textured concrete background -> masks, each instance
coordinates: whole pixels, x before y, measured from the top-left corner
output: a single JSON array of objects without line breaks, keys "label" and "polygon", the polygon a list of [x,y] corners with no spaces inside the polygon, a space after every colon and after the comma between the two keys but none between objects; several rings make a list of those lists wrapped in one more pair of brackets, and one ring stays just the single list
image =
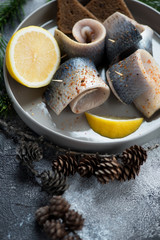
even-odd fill
[{"label": "textured concrete background", "polygon": [[[160,159],[160,147],[148,152],[148,157],[147,161],[141,168],[140,175],[134,180],[125,183],[115,182],[102,186],[94,178],[88,179],[81,178],[77,175],[69,179],[70,187],[65,194],[66,199],[70,202],[72,207],[82,213],[85,219],[85,225],[80,234],[83,240],[89,240],[93,239],[98,240],[142,240],[146,239],[151,240],[156,240],[160,239]],[[35,222],[34,215],[37,208],[46,204],[49,198],[46,193],[40,191],[40,189],[25,173],[20,170],[18,164],[15,159],[15,153],[16,147],[11,140],[6,138],[1,132],[0,135],[0,207],[0,240],[30,240],[44,240],[46,238]],[[45,3],[45,0],[28,0],[24,7],[26,16],[38,7]],[[5,29],[5,35],[8,40],[17,26],[12,26],[8,25]],[[144,147],[160,144],[160,138],[147,143]],[[48,165],[48,161],[44,161],[44,166]]]}]

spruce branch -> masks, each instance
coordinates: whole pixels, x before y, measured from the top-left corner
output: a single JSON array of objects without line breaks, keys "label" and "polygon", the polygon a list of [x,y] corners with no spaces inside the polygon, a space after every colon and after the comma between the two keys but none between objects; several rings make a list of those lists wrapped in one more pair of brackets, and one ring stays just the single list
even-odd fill
[{"label": "spruce branch", "polygon": [[3,72],[3,68],[5,52],[7,44],[7,42],[3,35],[0,32],[0,90],[1,88],[0,95],[0,116],[5,117],[9,114],[8,113],[12,110],[12,105],[7,93],[5,89],[4,82]]},{"label": "spruce branch", "polygon": [[24,14],[22,5],[27,1],[25,0],[10,0],[0,3],[0,29],[2,32],[5,25],[9,21],[13,22],[14,19],[21,20],[21,19]]},{"label": "spruce branch", "polygon": [[0,116],[4,118],[6,118],[8,115],[9,114],[13,113],[13,109],[11,101],[8,96],[8,95],[5,90],[3,90],[0,95]]},{"label": "spruce branch", "polygon": [[5,89],[4,82],[3,71],[3,67],[5,52],[7,44],[7,42],[4,37],[2,33],[3,33],[4,26],[9,22],[13,22],[14,19],[21,20],[22,15],[24,15],[23,9],[22,6],[26,1],[24,0],[9,0],[0,3],[0,87],[1,91],[0,92],[0,116],[2,117],[6,117],[11,110],[12,113],[12,104]]},{"label": "spruce branch", "polygon": [[[5,52],[7,44],[7,42],[2,34],[0,32],[0,80],[4,79],[3,78],[3,65]],[[2,82],[1,80],[0,83]]]},{"label": "spruce branch", "polygon": [[160,10],[160,2],[156,0],[151,0],[153,1],[149,0],[139,0],[142,2],[158,10],[159,12]]}]

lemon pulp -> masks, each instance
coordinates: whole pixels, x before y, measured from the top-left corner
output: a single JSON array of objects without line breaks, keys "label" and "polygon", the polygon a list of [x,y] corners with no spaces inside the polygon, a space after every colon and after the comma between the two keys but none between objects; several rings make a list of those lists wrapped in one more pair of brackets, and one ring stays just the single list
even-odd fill
[{"label": "lemon pulp", "polygon": [[112,139],[117,138],[122,138],[127,136],[134,132],[139,128],[143,121],[143,118],[127,119],[114,119],[102,117],[92,114],[85,112],[85,115],[87,119],[88,123],[93,130],[97,133],[105,137],[112,138]]},{"label": "lemon pulp", "polygon": [[60,61],[60,52],[59,47],[56,41],[50,32],[40,27],[34,26],[28,26],[30,27],[23,28],[16,32],[11,38],[7,46],[6,53],[6,65],[8,70],[10,74],[15,80],[24,85],[28,87],[38,88],[49,84],[53,76],[59,65]]}]

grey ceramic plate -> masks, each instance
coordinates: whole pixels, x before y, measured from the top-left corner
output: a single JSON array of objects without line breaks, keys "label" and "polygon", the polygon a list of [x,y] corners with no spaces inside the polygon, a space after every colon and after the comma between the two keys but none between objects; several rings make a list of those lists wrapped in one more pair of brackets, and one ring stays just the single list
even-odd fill
[{"label": "grey ceramic plate", "polygon": [[[107,152],[119,151],[133,144],[142,144],[154,137],[160,133],[160,111],[157,112],[152,119],[143,122],[143,123],[137,131],[127,137],[120,139],[111,139],[100,136],[90,129],[85,118],[84,114],[76,115],[71,112],[69,108],[65,109],[58,117],[49,109],[45,105],[42,100],[42,95],[45,89],[44,88],[38,89],[32,89],[24,87],[11,78],[7,71],[5,64],[4,65],[4,74],[6,87],[15,109],[23,121],[32,129],[39,134],[47,137],[58,145],[81,151],[103,151]],[[160,65],[160,39],[157,34],[160,34],[160,13],[145,5],[139,2],[131,0],[127,0],[126,3],[137,21],[141,23],[146,24],[153,28],[156,33],[153,39],[153,56]],[[56,14],[57,10],[56,1],[52,1],[38,9],[30,15],[19,25],[18,29],[31,25],[36,25],[41,26],[49,30],[53,35],[56,24]],[[91,112],[96,114],[129,117],[136,117],[141,115],[133,106],[126,106],[117,101],[112,95],[107,102],[101,106],[91,111]]]}]

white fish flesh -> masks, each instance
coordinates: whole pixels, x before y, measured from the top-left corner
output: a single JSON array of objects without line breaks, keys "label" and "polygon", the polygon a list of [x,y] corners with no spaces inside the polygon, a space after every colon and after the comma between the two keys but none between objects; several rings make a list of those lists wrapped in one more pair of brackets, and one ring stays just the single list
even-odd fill
[{"label": "white fish flesh", "polygon": [[140,26],[144,28],[143,29],[141,33],[142,39],[137,45],[138,50],[139,49],[143,49],[147,51],[152,55],[153,55],[153,51],[152,42],[154,32],[149,26],[145,25],[142,25]]},{"label": "white fish flesh", "polygon": [[47,105],[58,115],[70,104],[71,110],[75,113],[81,113],[93,108],[97,107],[102,104],[108,99],[110,92],[108,85],[103,81],[96,69],[94,63],[90,59],[86,58],[72,58],[62,64],[59,68],[54,76],[54,79],[62,80],[64,81],[60,82],[52,81],[46,90],[44,94],[44,99]]},{"label": "white fish flesh", "polygon": [[154,58],[147,52],[145,52],[143,51],[141,55],[142,60],[144,69],[145,71],[145,75],[147,75],[146,80],[148,83],[150,87],[148,91],[145,92],[133,101],[137,109],[141,112],[148,118],[152,116],[156,111],[160,109],[160,67],[156,62]]},{"label": "white fish flesh", "polygon": [[139,41],[135,47],[136,48],[135,50],[139,49],[143,49],[147,51],[152,55],[153,54],[152,43],[153,36],[154,32],[149,26],[141,24],[132,19],[129,19],[132,23],[137,29],[140,33],[142,38],[143,39]]},{"label": "white fish flesh", "polygon": [[60,47],[62,54],[66,54],[68,58],[79,57],[86,57],[92,60],[96,65],[100,65],[101,62],[103,58],[105,50],[105,42],[106,32],[105,28],[102,23],[96,20],[92,19],[85,19],[78,21],[74,26],[72,30],[73,37],[77,40],[74,40],[69,37],[59,30],[57,28],[54,35]]}]

